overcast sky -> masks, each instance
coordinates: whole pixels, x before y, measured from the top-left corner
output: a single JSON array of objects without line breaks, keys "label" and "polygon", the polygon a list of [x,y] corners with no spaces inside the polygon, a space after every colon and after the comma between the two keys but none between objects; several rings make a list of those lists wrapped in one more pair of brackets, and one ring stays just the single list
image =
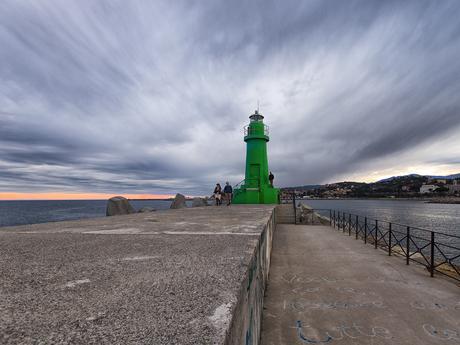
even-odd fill
[{"label": "overcast sky", "polygon": [[78,0],[74,1],[2,0],[0,6],[0,192],[188,193],[208,195],[217,181],[236,183],[244,178],[245,146],[242,129],[260,99],[260,109],[270,127],[269,164],[278,186],[311,184],[348,180],[368,181],[404,173],[448,174],[460,171],[460,1],[311,1],[204,1],[126,1]]}]

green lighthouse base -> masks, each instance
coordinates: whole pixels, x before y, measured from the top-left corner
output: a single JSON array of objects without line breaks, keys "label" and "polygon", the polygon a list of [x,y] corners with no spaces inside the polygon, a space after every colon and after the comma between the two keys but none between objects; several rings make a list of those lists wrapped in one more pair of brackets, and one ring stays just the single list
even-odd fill
[{"label": "green lighthouse base", "polygon": [[279,204],[279,189],[269,186],[263,186],[262,188],[250,187],[242,186],[234,190],[233,203],[236,204]]}]

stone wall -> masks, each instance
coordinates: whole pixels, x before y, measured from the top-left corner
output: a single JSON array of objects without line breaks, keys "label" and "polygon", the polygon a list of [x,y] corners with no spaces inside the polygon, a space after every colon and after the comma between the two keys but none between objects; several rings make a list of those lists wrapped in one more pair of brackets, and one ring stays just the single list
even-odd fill
[{"label": "stone wall", "polygon": [[297,213],[299,214],[299,218],[298,220],[299,224],[310,225],[330,225],[330,221],[329,218],[323,216],[316,212],[309,206],[302,203],[301,202],[298,208],[297,206]]}]

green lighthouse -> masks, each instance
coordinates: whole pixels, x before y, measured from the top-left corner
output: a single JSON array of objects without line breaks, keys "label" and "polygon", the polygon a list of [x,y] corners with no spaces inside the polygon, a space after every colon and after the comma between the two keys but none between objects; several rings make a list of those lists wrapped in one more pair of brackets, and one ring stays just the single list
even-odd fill
[{"label": "green lighthouse", "polygon": [[275,204],[279,202],[279,190],[270,185],[267,153],[267,143],[269,140],[269,128],[263,122],[264,117],[256,110],[254,114],[250,116],[250,124],[244,128],[245,135],[243,140],[247,143],[246,158],[245,180],[236,186],[234,193],[233,204]]}]

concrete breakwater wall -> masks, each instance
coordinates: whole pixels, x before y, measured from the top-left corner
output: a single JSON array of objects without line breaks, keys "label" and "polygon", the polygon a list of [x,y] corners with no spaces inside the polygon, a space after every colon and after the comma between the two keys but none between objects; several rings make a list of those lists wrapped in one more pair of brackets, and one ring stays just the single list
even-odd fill
[{"label": "concrete breakwater wall", "polygon": [[272,246],[273,234],[276,225],[275,218],[275,212],[273,212],[259,238],[258,242],[253,251],[250,262],[239,292],[237,302],[232,314],[233,316],[226,344],[239,345],[243,344],[248,345],[258,345],[260,338],[263,303],[266,286],[268,279]]},{"label": "concrete breakwater wall", "polygon": [[258,344],[264,293],[269,271],[273,231],[276,223],[273,205],[238,205],[227,207],[198,207],[93,219],[0,228],[0,293],[0,344],[70,344],[185,344]]}]

